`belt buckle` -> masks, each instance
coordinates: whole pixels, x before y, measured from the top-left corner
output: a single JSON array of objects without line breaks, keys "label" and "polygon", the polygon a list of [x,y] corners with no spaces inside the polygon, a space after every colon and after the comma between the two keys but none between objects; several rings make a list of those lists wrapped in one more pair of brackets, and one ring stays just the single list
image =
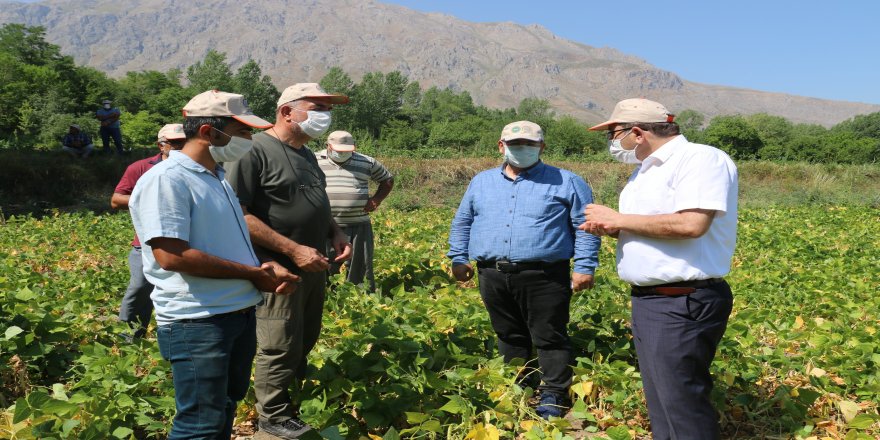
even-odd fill
[{"label": "belt buckle", "polygon": [[496,260],[495,265],[495,269],[503,273],[510,273],[516,269],[516,263],[513,263],[507,260]]}]

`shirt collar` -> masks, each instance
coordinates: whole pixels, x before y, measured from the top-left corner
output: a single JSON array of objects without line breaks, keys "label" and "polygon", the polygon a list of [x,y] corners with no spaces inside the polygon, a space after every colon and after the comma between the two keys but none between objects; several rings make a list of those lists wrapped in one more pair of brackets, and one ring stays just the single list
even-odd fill
[{"label": "shirt collar", "polygon": [[680,146],[685,144],[687,141],[683,135],[678,135],[655,151],[642,161],[641,172],[645,171],[653,166],[659,166],[668,161],[673,156]]},{"label": "shirt collar", "polygon": [[[210,173],[205,167],[195,161],[185,154],[180,151],[170,151],[168,160],[172,160],[184,167],[194,172],[199,172]],[[217,177],[222,180],[224,177],[225,171],[221,165],[217,164],[215,169]]]},{"label": "shirt collar", "polygon": [[153,165],[157,164],[162,161],[162,157],[161,153],[160,153],[155,156],[151,158],[148,162],[149,163]]},{"label": "shirt collar", "polygon": [[[538,163],[520,173],[516,178],[526,178],[538,176],[543,173],[546,167],[542,160],[539,159]],[[505,179],[512,180],[509,176],[506,175],[505,170],[507,163],[506,160],[499,168],[500,172]]]}]

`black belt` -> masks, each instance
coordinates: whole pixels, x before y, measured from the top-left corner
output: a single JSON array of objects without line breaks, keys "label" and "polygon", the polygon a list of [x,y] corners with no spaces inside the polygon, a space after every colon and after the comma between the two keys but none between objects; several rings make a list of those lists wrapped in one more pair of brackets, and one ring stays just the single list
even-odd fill
[{"label": "black belt", "polygon": [[478,261],[476,266],[480,269],[494,269],[504,273],[518,273],[527,270],[540,270],[559,267],[563,265],[568,266],[569,262],[568,260],[563,260],[552,262],[535,261],[533,262],[512,262],[505,260],[490,260],[486,261]]},{"label": "black belt", "polygon": [[632,285],[632,293],[643,295],[660,294],[670,296],[686,295],[694,292],[698,289],[706,288],[724,282],[723,278],[712,278],[710,279],[683,281],[662,284],[649,286],[640,286]]},{"label": "black belt", "polygon": [[175,320],[174,323],[191,323],[198,322],[206,320],[211,319],[223,318],[241,314],[247,314],[255,309],[254,305],[246,308],[230,312],[208,316],[203,318],[185,319]]}]

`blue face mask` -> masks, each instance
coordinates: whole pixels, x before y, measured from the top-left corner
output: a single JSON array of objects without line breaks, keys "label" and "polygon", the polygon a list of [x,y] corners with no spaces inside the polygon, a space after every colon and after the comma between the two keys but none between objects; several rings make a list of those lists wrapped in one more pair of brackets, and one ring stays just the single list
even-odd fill
[{"label": "blue face mask", "polygon": [[538,162],[541,149],[539,147],[527,145],[505,144],[505,151],[504,156],[508,164],[517,168],[527,168],[537,163]]}]

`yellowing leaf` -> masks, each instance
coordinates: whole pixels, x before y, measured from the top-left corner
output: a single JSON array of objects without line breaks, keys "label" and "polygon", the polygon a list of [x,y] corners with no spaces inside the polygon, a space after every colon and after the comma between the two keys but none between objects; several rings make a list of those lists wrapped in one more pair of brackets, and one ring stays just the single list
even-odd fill
[{"label": "yellowing leaf", "polygon": [[816,377],[822,377],[826,375],[827,374],[826,370],[816,367],[818,368],[814,368],[810,371],[810,375]]},{"label": "yellowing leaf", "polygon": [[857,414],[860,409],[859,405],[857,403],[850,401],[838,401],[838,406],[846,422],[849,423]]},{"label": "yellowing leaf", "polygon": [[477,424],[467,435],[465,438],[467,440],[500,440],[500,431],[493,425],[489,425]]},{"label": "yellowing leaf", "polygon": [[524,420],[520,422],[520,426],[524,432],[529,432],[534,427],[538,425],[538,422],[534,420]]},{"label": "yellowing leaf", "polygon": [[593,390],[594,384],[592,381],[584,381],[572,385],[571,388],[581,399],[591,395]]},{"label": "yellowing leaf", "polygon": [[794,329],[799,329],[803,328],[804,324],[804,322],[803,318],[799,315],[795,318],[794,328],[793,326]]}]

